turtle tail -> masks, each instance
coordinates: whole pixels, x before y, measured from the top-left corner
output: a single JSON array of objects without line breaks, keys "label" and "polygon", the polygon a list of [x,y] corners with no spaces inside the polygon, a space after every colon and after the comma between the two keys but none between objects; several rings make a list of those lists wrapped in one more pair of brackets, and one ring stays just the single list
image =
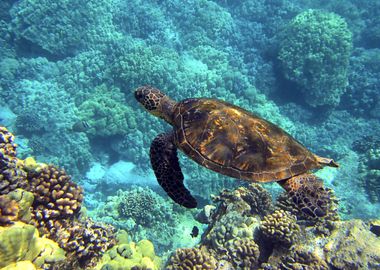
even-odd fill
[{"label": "turtle tail", "polygon": [[294,204],[304,213],[313,218],[318,218],[323,217],[327,214],[331,201],[330,193],[328,189],[324,187],[322,181],[316,176],[312,174],[300,174],[302,175],[295,176],[286,180],[280,181],[279,183],[288,193]]},{"label": "turtle tail", "polygon": [[197,206],[197,202],[183,183],[184,179],[179,163],[177,155],[177,149],[174,143],[173,137],[174,137],[172,132],[168,133],[159,134],[152,142],[150,150],[150,156],[151,164],[158,182],[168,195],[172,199],[177,203],[187,208],[194,208]]}]

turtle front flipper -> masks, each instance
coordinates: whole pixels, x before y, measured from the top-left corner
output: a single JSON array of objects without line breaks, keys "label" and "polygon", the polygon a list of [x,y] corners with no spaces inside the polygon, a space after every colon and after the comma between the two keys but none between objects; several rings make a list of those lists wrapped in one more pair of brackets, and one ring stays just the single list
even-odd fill
[{"label": "turtle front flipper", "polygon": [[280,181],[278,182],[288,193],[294,204],[303,212],[309,216],[314,218],[321,217],[325,216],[331,203],[330,192],[323,185],[322,181],[316,176],[312,174],[300,174],[302,175],[295,176],[286,180]]},{"label": "turtle front flipper", "polygon": [[177,203],[187,208],[194,208],[198,205],[195,199],[190,193],[189,190],[185,187],[183,182],[184,178],[179,163],[177,155],[177,149],[173,139],[173,132],[160,134],[152,142],[150,150],[150,156],[151,164],[158,182],[168,195],[170,197]]}]

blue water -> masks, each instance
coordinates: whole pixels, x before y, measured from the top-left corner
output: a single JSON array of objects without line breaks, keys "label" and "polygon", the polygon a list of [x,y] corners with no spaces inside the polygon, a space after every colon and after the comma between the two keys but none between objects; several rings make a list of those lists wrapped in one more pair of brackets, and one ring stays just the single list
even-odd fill
[{"label": "blue water", "polygon": [[[334,159],[340,168],[324,168],[316,173],[335,194],[339,201],[339,215],[342,220],[363,219],[380,219],[380,1],[314,1],[262,0],[256,1],[156,0],[72,0],[64,1],[2,0],[0,6],[0,123],[16,136],[18,159],[33,157],[39,162],[53,164],[65,169],[75,182],[84,188],[84,204],[90,217],[128,231],[132,240],[151,239],[160,255],[167,254],[179,247],[192,247],[201,240],[189,236],[194,225],[203,231],[206,227],[194,219],[196,210],[186,210],[173,203],[156,181],[149,160],[149,147],[156,135],[171,130],[170,125],[146,112],[134,98],[134,90],[141,85],[151,85],[161,90],[176,101],[196,97],[209,97],[224,100],[246,109],[281,127],[314,153]],[[201,167],[179,151],[179,158],[187,187],[198,200],[199,208],[211,203],[210,196],[226,188],[232,189],[245,184]],[[134,198],[139,215],[120,216],[120,203],[128,197]],[[282,190],[277,184],[264,184],[275,198]]]}]

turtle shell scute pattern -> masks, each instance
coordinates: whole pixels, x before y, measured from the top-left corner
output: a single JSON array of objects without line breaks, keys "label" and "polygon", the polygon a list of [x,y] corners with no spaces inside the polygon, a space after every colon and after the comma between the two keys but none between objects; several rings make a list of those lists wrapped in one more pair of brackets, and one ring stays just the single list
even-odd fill
[{"label": "turtle shell scute pattern", "polygon": [[267,182],[283,180],[319,167],[316,157],[302,145],[279,127],[243,109],[222,101],[211,99],[189,99],[178,103],[175,109],[173,123],[176,130],[176,138],[179,148],[201,165],[220,173],[236,178],[257,182]]}]

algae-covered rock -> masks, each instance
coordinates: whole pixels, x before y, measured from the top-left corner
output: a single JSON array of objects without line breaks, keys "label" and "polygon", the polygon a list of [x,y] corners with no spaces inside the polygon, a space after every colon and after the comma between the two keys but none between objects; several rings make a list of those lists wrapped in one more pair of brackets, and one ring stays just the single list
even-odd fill
[{"label": "algae-covered rock", "polygon": [[380,269],[380,238],[376,237],[376,235],[372,233],[367,225],[362,220],[354,220],[343,222],[334,230],[329,238],[330,240],[324,247],[327,262],[332,265],[336,269]]},{"label": "algae-covered rock", "polygon": [[53,241],[49,239],[39,237],[38,231],[34,226],[26,224],[17,221],[14,225],[7,227],[0,227],[0,267],[10,266],[8,265],[20,261],[32,261],[36,267],[40,267],[45,264],[49,264],[55,262],[63,260],[65,258],[63,250]]}]

